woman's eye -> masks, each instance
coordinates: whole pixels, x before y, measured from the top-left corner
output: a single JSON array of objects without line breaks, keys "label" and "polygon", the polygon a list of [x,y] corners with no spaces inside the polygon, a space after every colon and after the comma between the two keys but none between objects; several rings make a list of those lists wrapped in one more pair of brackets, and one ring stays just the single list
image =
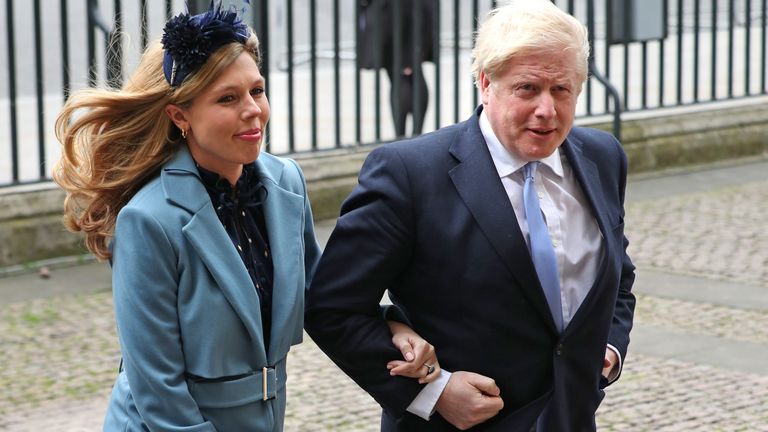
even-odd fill
[{"label": "woman's eye", "polygon": [[252,89],[250,92],[251,95],[255,96],[260,95],[264,93],[264,89],[260,87],[259,87]]},{"label": "woman's eye", "polygon": [[220,103],[226,103],[231,102],[235,100],[234,96],[230,95],[227,95],[222,97],[217,101]]}]

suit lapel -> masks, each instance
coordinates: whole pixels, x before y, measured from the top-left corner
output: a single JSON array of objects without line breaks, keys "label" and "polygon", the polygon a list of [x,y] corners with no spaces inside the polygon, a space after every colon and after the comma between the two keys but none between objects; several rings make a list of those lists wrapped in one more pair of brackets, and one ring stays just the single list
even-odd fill
[{"label": "suit lapel", "polygon": [[579,307],[569,326],[578,327],[579,323],[587,316],[602,286],[601,281],[606,268],[607,258],[614,252],[611,247],[611,242],[606,241],[609,235],[610,225],[606,219],[607,207],[602,192],[601,181],[597,167],[593,161],[584,157],[582,150],[583,143],[570,136],[562,147],[579,184],[590,205],[590,209],[596,220],[602,236],[603,255],[596,270],[596,278],[587,296]]},{"label": "suit lapel", "polygon": [[518,281],[522,292],[549,324],[553,332],[557,333],[556,327],[535,270],[512,206],[499,178],[478,123],[479,109],[474,117],[464,123],[464,130],[450,148],[450,152],[460,162],[448,172],[456,189],[482,231],[510,272]]},{"label": "suit lapel", "polygon": [[266,354],[262,348],[263,340],[261,322],[260,303],[253,284],[241,259],[237,253],[216,214],[206,191],[198,176],[194,163],[185,146],[181,148],[177,156],[166,165],[161,174],[161,179],[167,200],[187,210],[193,214],[192,218],[181,230],[215,280],[217,285],[246,328],[257,348],[259,357],[266,362]]},{"label": "suit lapel", "polygon": [[273,265],[272,321],[268,359],[272,365],[288,350],[294,333],[286,329],[293,329],[292,320],[296,319],[295,308],[303,306],[304,285],[299,283],[299,275],[304,273],[303,255],[301,248],[302,229],[304,225],[301,219],[304,214],[304,198],[281,187],[279,182],[284,166],[280,164],[270,164],[268,168],[264,162],[256,160],[262,182],[268,192],[264,206],[264,213]]}]

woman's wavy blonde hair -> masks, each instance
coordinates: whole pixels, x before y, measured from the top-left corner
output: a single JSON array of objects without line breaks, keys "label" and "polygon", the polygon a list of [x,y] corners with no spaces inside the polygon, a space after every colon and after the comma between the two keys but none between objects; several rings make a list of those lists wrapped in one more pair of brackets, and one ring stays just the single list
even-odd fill
[{"label": "woman's wavy blonde hair", "polygon": [[159,172],[161,166],[175,154],[182,140],[180,132],[165,113],[165,107],[169,104],[189,106],[196,95],[218,78],[222,71],[244,52],[250,53],[258,65],[260,60],[258,39],[251,29],[251,35],[244,43],[234,42],[223,46],[213,53],[199,70],[189,76],[177,88],[171,88],[163,74],[163,48],[159,41],[155,41],[146,49],[135,72],[121,90],[85,89],[73,94],[61,110],[55,124],[57,138],[63,144],[62,156],[53,169],[53,180],[67,192],[64,204],[64,225],[71,231],[84,233],[86,247],[99,259],[110,259],[109,242],[113,234],[118,213],[138,190]]}]

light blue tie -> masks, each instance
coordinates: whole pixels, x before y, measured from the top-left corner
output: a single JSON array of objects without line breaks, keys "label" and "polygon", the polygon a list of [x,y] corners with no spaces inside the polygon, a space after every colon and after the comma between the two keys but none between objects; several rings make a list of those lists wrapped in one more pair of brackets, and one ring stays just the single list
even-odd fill
[{"label": "light blue tie", "polygon": [[559,332],[563,332],[563,322],[558,268],[551,238],[542,214],[538,197],[534,184],[534,178],[540,162],[534,161],[527,164],[523,167],[525,180],[523,191],[524,207],[529,231],[530,245],[529,245],[535,268],[549,305],[555,323]]}]

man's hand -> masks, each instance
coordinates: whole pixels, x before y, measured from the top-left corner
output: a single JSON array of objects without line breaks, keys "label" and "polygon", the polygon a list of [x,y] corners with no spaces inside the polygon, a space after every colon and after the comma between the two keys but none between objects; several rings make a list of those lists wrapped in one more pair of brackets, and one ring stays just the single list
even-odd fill
[{"label": "man's hand", "polygon": [[602,372],[603,377],[609,380],[611,372],[614,367],[618,362],[618,357],[616,353],[611,348],[606,348],[605,353]]},{"label": "man's hand", "polygon": [[497,414],[503,408],[504,404],[500,396],[500,391],[493,379],[471,372],[458,371],[452,374],[436,405],[437,412],[448,422],[460,430],[465,430],[489,419]]}]

